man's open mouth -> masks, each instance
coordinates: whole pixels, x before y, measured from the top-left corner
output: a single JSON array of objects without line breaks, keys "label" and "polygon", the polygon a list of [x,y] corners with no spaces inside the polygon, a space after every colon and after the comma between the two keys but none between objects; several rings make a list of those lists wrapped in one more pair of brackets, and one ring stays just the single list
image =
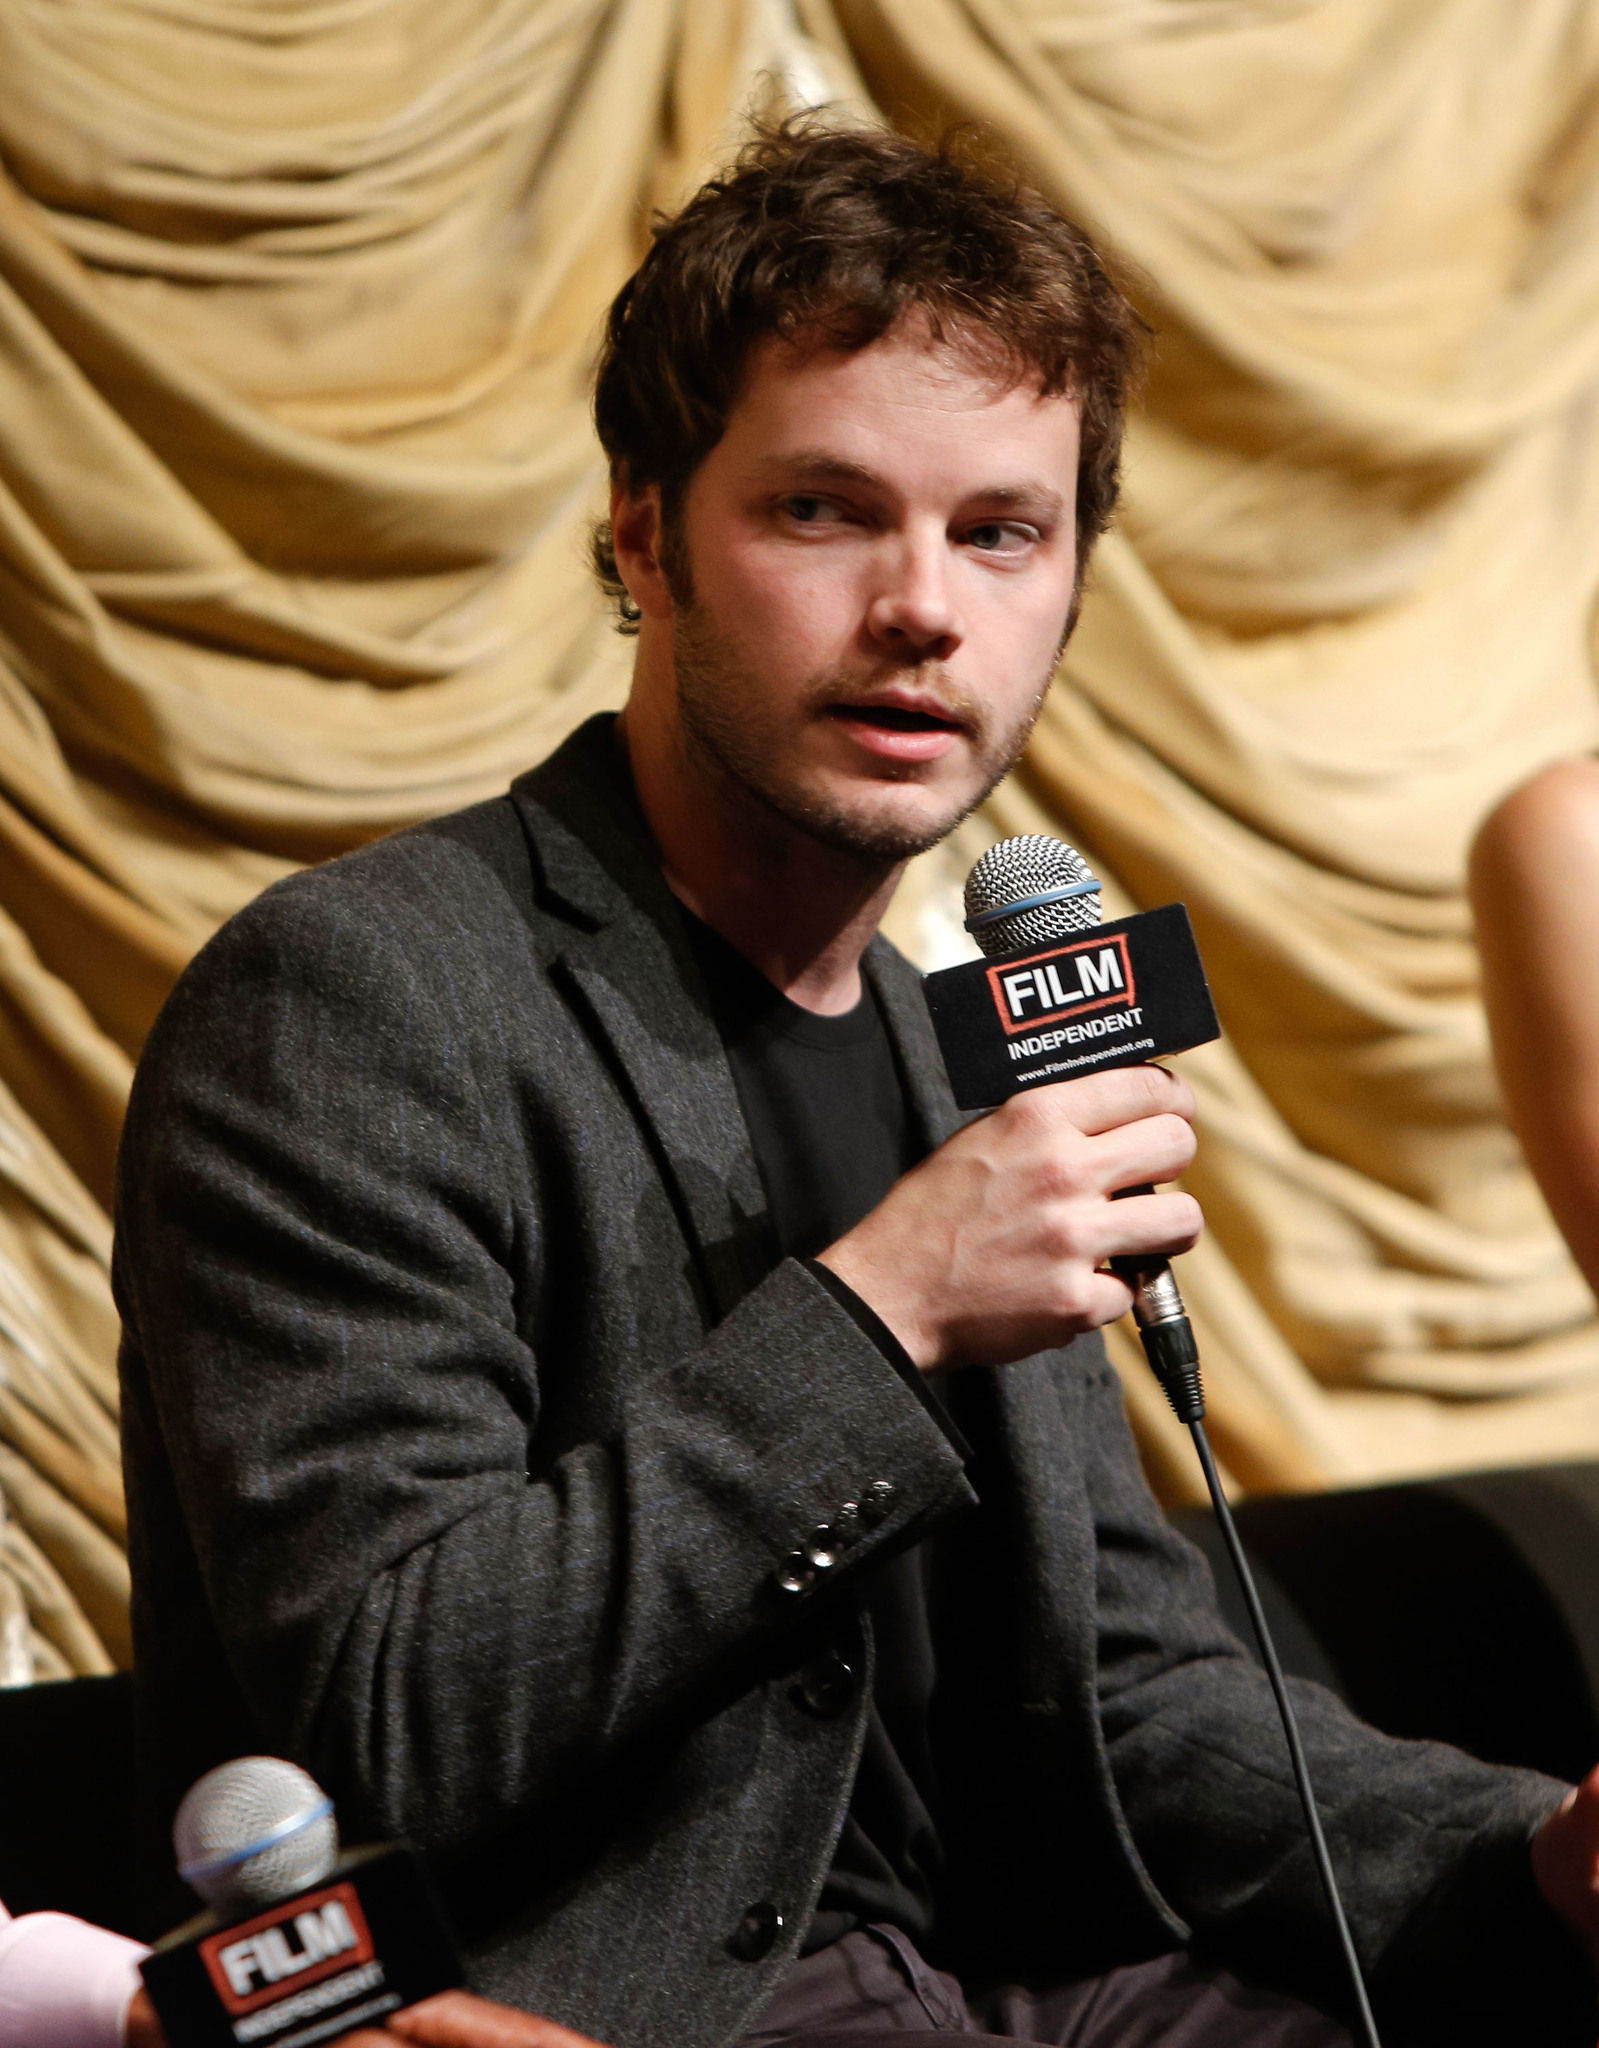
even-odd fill
[{"label": "man's open mouth", "polygon": [[908,733],[934,733],[960,730],[960,723],[957,719],[922,710],[888,705],[856,705],[844,704],[832,708],[838,716]]}]

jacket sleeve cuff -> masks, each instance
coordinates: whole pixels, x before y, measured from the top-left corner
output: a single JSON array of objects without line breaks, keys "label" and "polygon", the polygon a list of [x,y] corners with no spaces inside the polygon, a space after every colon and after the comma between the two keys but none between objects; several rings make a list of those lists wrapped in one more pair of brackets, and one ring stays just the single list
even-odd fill
[{"label": "jacket sleeve cuff", "polygon": [[[877,1559],[922,1539],[940,1519],[976,1500],[961,1459],[942,1425],[811,1266],[789,1257],[763,1279],[675,1370],[652,1383],[656,1455],[665,1457],[685,1498],[726,1502],[729,1517],[700,1525],[695,1555],[726,1598],[766,1549],[772,1561],[761,1576],[762,1599],[781,1591],[776,1612],[798,1612],[786,1575],[802,1578],[808,1591],[850,1584]],[[856,1531],[830,1565],[807,1575],[804,1555],[853,1507],[843,1524]]]},{"label": "jacket sleeve cuff", "polygon": [[929,1383],[929,1377],[918,1368],[892,1331],[868,1304],[831,1269],[812,1257],[800,1262],[844,1310],[900,1376],[944,1434],[954,1451],[966,1463],[972,1455],[970,1446]]}]

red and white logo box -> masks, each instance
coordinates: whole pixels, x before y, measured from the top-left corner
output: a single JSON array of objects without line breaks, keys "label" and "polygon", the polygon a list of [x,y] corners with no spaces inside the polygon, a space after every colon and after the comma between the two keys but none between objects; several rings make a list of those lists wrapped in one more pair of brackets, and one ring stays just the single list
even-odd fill
[{"label": "red and white logo box", "polygon": [[463,1982],[462,1962],[420,1859],[404,1844],[347,1852],[327,1879],[238,1923],[207,1911],[166,1937],[140,1967],[172,2048],[318,2048],[354,2026],[380,2027],[388,2013]]},{"label": "red and white logo box", "polygon": [[969,962],[925,977],[924,992],[958,1105],[964,1109],[988,1108],[1025,1089],[1158,1058],[1216,1039],[1221,1032],[1188,914],[1183,904],[1171,904],[997,959]]}]

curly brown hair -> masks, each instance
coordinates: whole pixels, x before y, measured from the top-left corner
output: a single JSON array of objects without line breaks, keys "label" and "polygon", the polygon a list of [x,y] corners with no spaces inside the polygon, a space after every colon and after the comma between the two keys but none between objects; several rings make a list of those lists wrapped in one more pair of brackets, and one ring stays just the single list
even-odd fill
[{"label": "curly brown hair", "polygon": [[[656,222],[650,251],[610,307],[596,378],[594,415],[613,475],[632,493],[659,484],[669,538],[688,482],[724,432],[754,344],[770,335],[851,350],[867,346],[912,310],[923,316],[935,341],[980,339],[985,354],[1050,395],[1070,392],[1080,405],[1081,447],[1076,503],[1079,573],[1116,503],[1124,410],[1142,324],[1108,275],[1087,236],[1037,194],[981,156],[972,131],[955,131],[936,150],[876,129],[839,130],[808,114],[760,129],[725,174],[706,183],[675,217]],[[619,577],[609,522],[594,529],[591,562],[625,632],[637,631],[638,614]]]}]

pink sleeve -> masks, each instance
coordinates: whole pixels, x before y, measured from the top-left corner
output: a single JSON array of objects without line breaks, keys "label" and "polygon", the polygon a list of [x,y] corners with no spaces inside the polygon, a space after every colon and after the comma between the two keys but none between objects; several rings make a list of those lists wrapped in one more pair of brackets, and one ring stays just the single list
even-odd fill
[{"label": "pink sleeve", "polygon": [[51,2048],[121,2048],[127,2009],[140,1982],[137,1965],[148,1950],[136,1942],[63,1914],[42,1912],[12,1919],[0,1905],[0,2048],[34,2048],[47,2041]]}]

